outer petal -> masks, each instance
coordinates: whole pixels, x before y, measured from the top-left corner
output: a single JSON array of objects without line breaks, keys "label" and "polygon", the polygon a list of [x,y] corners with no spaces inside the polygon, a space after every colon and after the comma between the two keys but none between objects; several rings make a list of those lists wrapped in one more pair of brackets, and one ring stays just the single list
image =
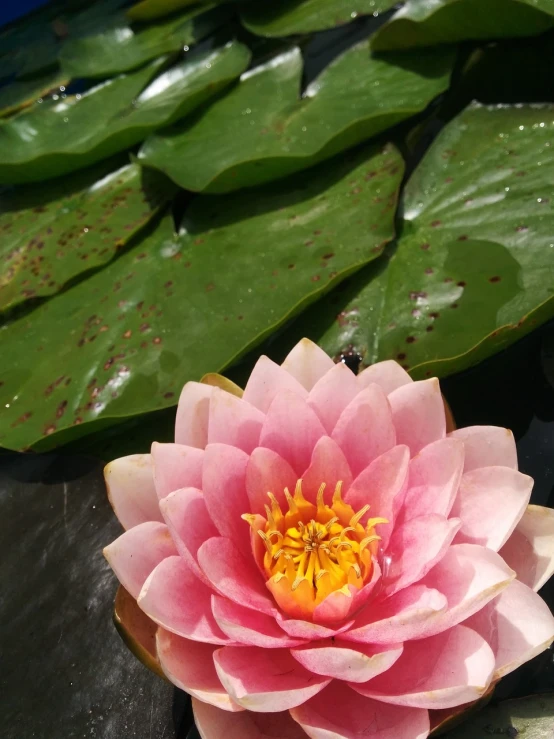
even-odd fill
[{"label": "outer petal", "polygon": [[261,356],[254,368],[244,390],[243,399],[253,405],[264,413],[267,412],[273,400],[278,393],[287,390],[293,392],[301,397],[306,398],[308,394],[307,390],[288,372],[275,363],[266,356]]},{"label": "outer petal", "polygon": [[426,739],[430,728],[428,710],[392,706],[364,697],[353,691],[342,683],[334,683],[314,698],[291,711],[292,717],[300,724],[311,739],[365,739],[370,736],[379,739]]},{"label": "outer petal", "polygon": [[387,594],[390,595],[418,581],[443,557],[460,527],[459,519],[447,519],[437,514],[430,514],[406,521],[394,530],[385,554],[383,569],[383,579]]},{"label": "outer petal", "polygon": [[306,642],[302,639],[293,639],[278,626],[274,617],[251,610],[220,596],[214,595],[212,599],[212,610],[216,621],[222,631],[235,642],[246,645],[267,648],[284,648],[297,646]]},{"label": "outer petal", "polygon": [[554,617],[543,599],[524,584],[514,580],[499,596],[464,623],[479,632],[490,644],[495,654],[495,679],[502,677],[548,648],[554,639]]},{"label": "outer petal", "polygon": [[395,445],[395,431],[391,411],[386,396],[378,385],[371,385],[357,395],[346,408],[341,415],[333,431],[332,436],[344,452],[355,477],[375,459],[389,450]]},{"label": "outer petal", "polygon": [[434,513],[447,516],[451,511],[461,478],[464,464],[464,446],[461,441],[449,438],[444,438],[425,446],[421,451],[410,463],[409,480],[404,506],[404,514],[406,518]]},{"label": "outer petal", "polygon": [[197,578],[181,557],[173,555],[160,562],[147,579],[138,597],[138,605],[151,619],[168,630],[188,639],[216,644],[226,644],[232,641],[218,626],[211,611],[211,590]]},{"label": "outer petal", "polygon": [[394,360],[386,360],[370,366],[361,372],[357,378],[357,382],[360,389],[364,389],[371,384],[378,384],[387,396],[398,388],[404,385],[411,384],[413,381],[409,374]]},{"label": "outer petal", "polygon": [[124,528],[129,529],[147,521],[162,521],[155,490],[150,454],[137,454],[116,459],[104,467],[104,475],[110,502],[117,517]]},{"label": "outer petal", "polygon": [[259,714],[248,711],[243,711],[239,713],[229,713],[197,700],[193,698],[192,703],[195,722],[202,739],[306,739],[306,734],[291,717],[288,711],[266,714]]},{"label": "outer petal", "polygon": [[403,385],[392,392],[388,397],[392,411],[397,440],[397,444],[405,444],[409,446],[413,457],[425,446],[444,437],[446,430],[445,412],[439,382],[435,377],[430,379]]},{"label": "outer petal", "polygon": [[246,488],[251,512],[264,515],[264,506],[269,503],[267,493],[272,492],[283,509],[287,509],[286,499],[284,493],[284,488],[288,487],[291,492],[293,491],[298,477],[288,462],[284,460],[281,456],[272,450],[259,447],[253,451],[248,462],[246,473]]},{"label": "outer petal", "polygon": [[184,386],[180,396],[176,414],[175,437],[176,443],[203,449],[207,443],[208,433],[209,406],[214,387],[205,384],[194,382],[188,382]]},{"label": "outer petal", "polygon": [[159,627],[156,640],[157,652],[163,672],[174,685],[200,700],[208,703],[226,711],[242,711],[242,708],[233,702],[223,687],[217,675],[213,660],[213,654],[216,648],[212,645],[186,640]]},{"label": "outer petal", "polygon": [[164,559],[177,553],[168,528],[164,524],[155,522],[145,522],[127,531],[104,549],[104,555],[124,588],[136,599],[146,579],[157,565]]},{"label": "outer petal", "polygon": [[479,544],[498,551],[507,540],[522,516],[528,504],[533,484],[532,478],[517,471],[504,467],[486,467],[473,470],[463,475],[457,496],[452,509],[452,515],[462,519],[462,526],[456,539],[457,543],[465,542]]},{"label": "outer petal", "polygon": [[208,444],[205,451],[205,459],[202,482],[202,487],[206,504],[210,517],[221,535],[225,536],[231,539],[244,554],[251,555],[250,533],[248,523],[241,518],[242,514],[249,512],[250,505],[246,490],[246,470],[249,458],[247,454],[236,447],[229,446],[225,444]]},{"label": "outer petal", "polygon": [[319,439],[325,435],[325,430],[318,418],[305,401],[293,393],[285,391],[276,395],[267,412],[260,438],[260,446],[266,447],[273,450],[286,460],[296,472],[299,477],[309,465],[314,447]]},{"label": "outer petal", "polygon": [[318,381],[329,371],[335,366],[333,360],[316,344],[307,338],[303,338],[296,345],[287,356],[281,366],[299,382],[306,390],[310,391]]},{"label": "outer petal", "polygon": [[517,579],[536,591],[540,589],[554,573],[554,510],[545,507],[534,505],[529,505],[511,536],[501,549],[500,554],[509,566],[517,572]]},{"label": "outer petal", "polygon": [[479,699],[486,690],[492,678],[495,660],[492,650],[486,640],[476,632],[466,626],[458,625],[447,631],[430,638],[407,642],[401,657],[388,671],[364,684],[350,684],[353,688],[362,694],[391,704],[424,708],[447,708]]},{"label": "outer petal", "polygon": [[517,453],[513,433],[508,429],[492,426],[473,426],[455,430],[449,434],[449,437],[463,441],[465,448],[465,460],[464,473],[475,469],[492,466],[503,466],[517,470]]},{"label": "outer petal", "polygon": [[364,683],[389,669],[401,656],[403,649],[402,644],[377,647],[373,645],[353,645],[338,638],[331,641],[315,642],[309,645],[292,649],[291,653],[294,658],[309,671],[319,675],[327,676],[340,680]]},{"label": "outer petal", "polygon": [[271,615],[275,613],[275,607],[267,592],[262,578],[254,563],[243,556],[231,540],[221,537],[215,537],[205,542],[198,551],[198,561],[206,576],[212,584],[215,590],[240,605]]},{"label": "outer petal", "polygon": [[215,387],[211,400],[209,414],[208,437],[208,444],[219,443],[237,447],[249,454],[258,444],[262,425],[265,417],[262,412],[246,401],[220,389]]},{"label": "outer petal", "polygon": [[155,485],[157,496],[160,500],[164,498],[173,491],[188,487],[197,488],[201,487],[204,452],[200,449],[180,444],[154,442],[152,446],[152,457]]},{"label": "outer petal", "polygon": [[365,609],[355,621],[352,628],[347,631],[342,637],[348,641],[375,644],[392,644],[420,638],[428,633],[429,626],[439,615],[445,612],[448,604],[446,597],[437,590],[416,584],[402,590],[381,602],[372,604],[370,608]]},{"label": "outer petal", "polygon": [[301,666],[290,654],[289,650],[267,650],[255,647],[224,647],[214,653],[214,660],[217,673],[222,683],[235,702],[247,709],[258,712],[274,712],[286,710],[299,705],[315,695],[329,683],[330,679],[314,675]]},{"label": "outer petal", "polygon": [[339,363],[323,376],[314,386],[311,390],[307,401],[309,406],[316,412],[327,432],[331,434],[342,412],[354,398],[360,390],[354,374],[345,364]]},{"label": "outer petal", "polygon": [[310,465],[302,477],[302,489],[305,499],[315,504],[318,490],[322,483],[326,483],[326,498],[329,502],[338,482],[342,482],[342,494],[349,490],[352,480],[352,474],[345,456],[337,443],[328,436],[324,436],[318,440],[313,451]]}]

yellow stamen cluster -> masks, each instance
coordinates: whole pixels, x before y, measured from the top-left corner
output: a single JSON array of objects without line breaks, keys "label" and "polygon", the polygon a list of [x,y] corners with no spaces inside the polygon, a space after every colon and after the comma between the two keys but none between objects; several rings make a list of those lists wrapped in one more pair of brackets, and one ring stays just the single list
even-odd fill
[{"label": "yellow stamen cluster", "polygon": [[308,618],[319,603],[334,591],[341,590],[350,596],[349,584],[359,589],[370,579],[373,567],[372,563],[380,538],[375,532],[375,525],[389,522],[383,518],[371,518],[363,526],[360,522],[370,508],[368,504],[357,512],[341,499],[342,482],[337,483],[330,506],[324,502],[325,482],[319,487],[315,505],[305,499],[302,490],[302,480],[298,480],[293,496],[286,487],[284,493],[289,509],[284,513],[274,495],[269,491],[265,526],[260,527],[260,518],[249,514],[243,516],[262,539],[265,549],[262,566],[268,579],[268,586],[283,609],[291,615]]}]

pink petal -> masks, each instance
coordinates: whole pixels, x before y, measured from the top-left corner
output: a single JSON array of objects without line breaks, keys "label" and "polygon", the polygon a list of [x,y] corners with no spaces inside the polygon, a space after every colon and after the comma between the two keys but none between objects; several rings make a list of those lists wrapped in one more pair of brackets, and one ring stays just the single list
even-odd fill
[{"label": "pink petal", "polygon": [[517,454],[515,442],[512,432],[508,429],[492,426],[473,426],[455,430],[448,436],[464,442],[465,448],[465,460],[464,473],[475,469],[492,466],[500,466],[509,467],[517,470]]},{"label": "pink petal", "polygon": [[291,653],[294,658],[309,671],[319,675],[327,676],[340,680],[364,683],[389,669],[399,658],[403,650],[402,645],[389,645],[379,647],[374,645],[354,645],[337,638],[332,641],[327,640],[292,649]]},{"label": "pink petal", "polygon": [[154,485],[150,454],[136,454],[117,459],[105,466],[104,474],[109,500],[117,517],[124,528],[129,529],[147,521],[162,521]]},{"label": "pink petal", "polygon": [[264,506],[269,503],[267,493],[272,492],[282,508],[287,511],[286,499],[284,493],[285,486],[293,493],[298,477],[290,465],[278,454],[272,450],[259,447],[253,451],[248,462],[246,473],[246,488],[250,506],[250,512],[264,514]]},{"label": "pink petal", "polygon": [[468,544],[452,545],[444,557],[428,574],[422,584],[443,593],[447,597],[448,607],[446,611],[424,625],[424,635],[436,634],[461,622],[483,607],[509,585],[515,575],[498,554],[484,547]]},{"label": "pink petal", "polygon": [[273,450],[286,460],[296,472],[299,477],[309,465],[314,447],[319,439],[325,435],[325,430],[313,410],[307,405],[305,401],[293,393],[285,391],[276,395],[267,412],[260,438],[260,446]]},{"label": "pink petal", "polygon": [[447,517],[451,510],[461,480],[464,463],[464,446],[462,442],[454,439],[444,438],[425,446],[421,451],[410,463],[408,488],[406,493],[404,505],[404,517],[408,518],[435,513]]},{"label": "pink petal", "polygon": [[413,457],[427,445],[444,437],[446,432],[445,412],[439,382],[435,377],[427,380],[404,385],[393,391],[388,397],[392,411],[396,435],[397,443],[409,445]]},{"label": "pink petal", "polygon": [[276,617],[277,621],[283,630],[290,635],[296,638],[311,640],[330,638],[347,631],[351,627],[354,622],[350,621],[344,623],[337,627],[331,628],[318,624],[301,620],[287,618],[277,612]]},{"label": "pink petal", "polygon": [[165,443],[161,444],[154,441],[152,448],[152,457],[155,486],[158,499],[163,499],[173,491],[188,487],[197,488],[201,487],[204,452],[200,449],[179,444]]},{"label": "pink petal", "polygon": [[306,390],[310,391],[319,380],[329,371],[335,366],[333,361],[318,345],[306,338],[302,338],[296,345],[287,356],[281,366],[285,370],[295,378]]},{"label": "pink petal", "polygon": [[231,713],[223,711],[193,698],[192,705],[196,725],[203,739],[306,739],[306,734],[291,717],[288,711],[265,714],[259,714],[244,710],[239,713]]},{"label": "pink petal", "polygon": [[348,641],[376,644],[392,644],[414,639],[418,639],[427,634],[430,623],[447,609],[447,598],[438,591],[416,583],[379,602],[370,604],[356,619],[352,628],[342,637]]},{"label": "pink petal", "polygon": [[214,660],[217,673],[222,683],[235,702],[249,710],[259,712],[274,712],[286,710],[303,703],[321,690],[329,683],[330,679],[313,675],[300,665],[290,654],[288,649],[275,649],[269,650],[256,647],[223,647],[214,653]]},{"label": "pink petal", "polygon": [[145,522],[128,530],[109,545],[103,549],[104,555],[124,588],[136,599],[146,579],[158,564],[164,559],[177,553],[169,531],[166,525],[156,522]]},{"label": "pink petal", "polygon": [[308,393],[304,387],[287,371],[265,356],[261,356],[254,368],[244,390],[243,399],[266,414],[273,400],[278,393],[288,390],[303,398],[307,397]]},{"label": "pink petal", "polygon": [[554,510],[545,507],[534,505],[529,505],[516,527],[513,533],[499,552],[502,557],[510,567],[516,571],[517,579],[536,591],[540,589],[550,578],[554,572]]},{"label": "pink petal", "polygon": [[366,739],[370,736],[376,739],[426,739],[430,729],[428,710],[392,706],[361,696],[344,684],[336,682],[304,704],[291,710],[291,715],[304,729],[311,739]]},{"label": "pink petal", "polygon": [[207,509],[212,520],[220,534],[231,539],[244,554],[251,555],[250,529],[248,523],[240,517],[244,514],[249,512],[250,506],[246,490],[246,470],[249,458],[246,453],[237,448],[223,444],[208,444],[205,451],[202,486]]},{"label": "pink petal", "polygon": [[208,437],[208,444],[218,443],[230,445],[238,448],[249,454],[258,445],[262,425],[265,417],[263,413],[246,401],[220,389],[215,387],[211,400],[209,416]]},{"label": "pink petal", "polygon": [[359,475],[372,461],[395,445],[395,432],[391,411],[386,397],[382,390],[376,385],[371,385],[356,396],[342,413],[333,431],[332,436],[344,452],[354,476]]},{"label": "pink petal", "polygon": [[235,642],[246,645],[267,648],[283,648],[296,646],[304,643],[303,639],[293,639],[278,626],[274,617],[251,610],[220,596],[214,595],[212,599],[212,610],[216,621],[224,633]]},{"label": "pink petal", "polygon": [[187,640],[159,627],[156,640],[157,652],[163,672],[174,685],[202,701],[208,703],[226,711],[242,711],[242,708],[233,702],[223,687],[217,675],[213,661],[214,645]]},{"label": "pink petal", "polygon": [[403,654],[387,672],[362,685],[351,683],[351,687],[368,697],[397,705],[424,708],[447,708],[475,700],[481,697],[491,682],[495,661],[492,649],[484,638],[466,626],[458,625],[447,631],[429,638],[405,643]]},{"label": "pink petal", "polygon": [[347,585],[343,589],[332,592],[315,608],[313,615],[314,622],[321,624],[333,626],[337,623],[353,617],[365,604],[381,585],[381,570],[378,563],[374,560],[371,578],[359,591],[354,585]]},{"label": "pink petal", "polygon": [[360,389],[364,389],[371,384],[378,384],[387,396],[398,388],[413,382],[409,374],[394,360],[386,360],[370,366],[363,370],[357,377],[357,382]]},{"label": "pink petal", "polygon": [[357,511],[366,504],[370,504],[370,510],[361,520],[362,524],[366,522],[368,518],[376,516],[386,518],[390,524],[380,524],[377,531],[382,538],[382,547],[386,548],[391,535],[395,518],[398,511],[403,502],[408,478],[408,468],[410,456],[408,447],[404,445],[398,445],[378,457],[364,470],[355,479],[345,496],[345,501]]},{"label": "pink petal", "polygon": [[507,467],[487,467],[473,470],[463,475],[457,496],[452,509],[452,515],[462,519],[462,525],[455,542],[480,544],[496,551],[506,542],[521,518],[528,504],[533,484],[533,479]]},{"label": "pink petal", "polygon": [[216,644],[226,644],[232,641],[218,626],[211,611],[211,601],[212,591],[198,579],[180,556],[171,556],[160,562],[147,579],[138,597],[138,605],[151,619],[171,632],[188,639]]},{"label": "pink petal", "polygon": [[342,412],[360,391],[354,374],[345,364],[339,363],[324,375],[312,388],[308,397],[307,403],[317,414],[327,432],[331,434]]},{"label": "pink petal", "polygon": [[187,382],[183,388],[177,408],[175,430],[175,439],[176,443],[203,449],[207,443],[210,399],[215,388],[205,384],[194,382]]},{"label": "pink petal", "polygon": [[316,444],[313,451],[310,465],[302,477],[302,489],[305,499],[315,504],[318,490],[322,483],[326,483],[325,500],[330,503],[334,491],[338,482],[342,482],[342,495],[348,490],[352,481],[352,475],[346,458],[339,446],[329,436],[323,436]]},{"label": "pink petal", "polygon": [[240,605],[256,610],[269,615],[273,615],[275,611],[274,603],[269,596],[262,577],[252,561],[247,560],[241,553],[231,540],[221,537],[216,537],[204,542],[198,552],[198,561],[206,576],[212,584],[216,591]]},{"label": "pink petal", "polygon": [[179,553],[197,576],[205,582],[209,582],[198,565],[197,554],[199,547],[207,540],[219,534],[209,515],[204,497],[201,491],[194,488],[187,488],[170,494],[160,502],[160,507],[169,530]]},{"label": "pink petal", "polygon": [[495,669],[494,678],[498,679],[511,672],[521,665],[547,649],[554,640],[554,618],[549,608],[539,595],[518,580],[514,580],[501,594],[464,623],[483,636],[491,646],[495,655]]},{"label": "pink petal", "polygon": [[383,576],[387,594],[390,595],[420,580],[445,554],[460,527],[459,519],[447,519],[437,514],[429,514],[406,521],[395,529],[392,535],[386,551],[384,561],[386,565]]}]

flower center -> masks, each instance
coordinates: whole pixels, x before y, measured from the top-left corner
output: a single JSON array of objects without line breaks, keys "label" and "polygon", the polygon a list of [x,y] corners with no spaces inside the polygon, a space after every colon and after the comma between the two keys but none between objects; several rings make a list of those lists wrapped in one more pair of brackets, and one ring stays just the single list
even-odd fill
[{"label": "flower center", "polygon": [[258,562],[268,578],[268,586],[283,609],[292,615],[307,617],[332,592],[342,590],[350,597],[349,585],[359,589],[370,579],[373,568],[373,559],[377,552],[377,543],[380,539],[375,530],[376,525],[389,522],[383,518],[370,518],[364,525],[360,523],[369,509],[368,504],[356,512],[341,499],[342,482],[337,483],[329,506],[324,501],[325,482],[319,487],[315,505],[305,499],[302,490],[302,481],[298,479],[293,496],[286,487],[284,493],[289,509],[284,512],[272,492],[268,493],[270,505],[266,505],[266,519],[246,513],[243,518],[248,521],[265,546],[263,561]]}]

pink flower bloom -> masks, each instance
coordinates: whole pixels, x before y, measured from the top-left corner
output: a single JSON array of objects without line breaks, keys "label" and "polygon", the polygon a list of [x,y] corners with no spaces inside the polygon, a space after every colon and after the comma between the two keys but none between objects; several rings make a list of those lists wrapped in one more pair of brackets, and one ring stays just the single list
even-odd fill
[{"label": "pink flower bloom", "polygon": [[255,367],[242,395],[230,382],[227,390],[190,381],[183,389],[177,411],[175,444],[153,444],[152,453],[118,459],[105,468],[110,500],[126,532],[104,551],[118,578],[147,616],[157,624],[157,653],[163,671],[172,682],[193,696],[197,724],[203,739],[263,739],[267,737],[333,739],[374,736],[384,739],[424,739],[430,732],[430,710],[447,709],[479,699],[495,681],[548,647],[554,638],[554,617],[536,592],[554,572],[554,510],[528,505],[533,481],[518,471],[514,440],[508,429],[475,426],[448,433],[438,379],[415,382],[393,361],[377,363],[356,377],[344,364],[336,364],[314,344],[303,339],[280,367],[263,356]]}]

